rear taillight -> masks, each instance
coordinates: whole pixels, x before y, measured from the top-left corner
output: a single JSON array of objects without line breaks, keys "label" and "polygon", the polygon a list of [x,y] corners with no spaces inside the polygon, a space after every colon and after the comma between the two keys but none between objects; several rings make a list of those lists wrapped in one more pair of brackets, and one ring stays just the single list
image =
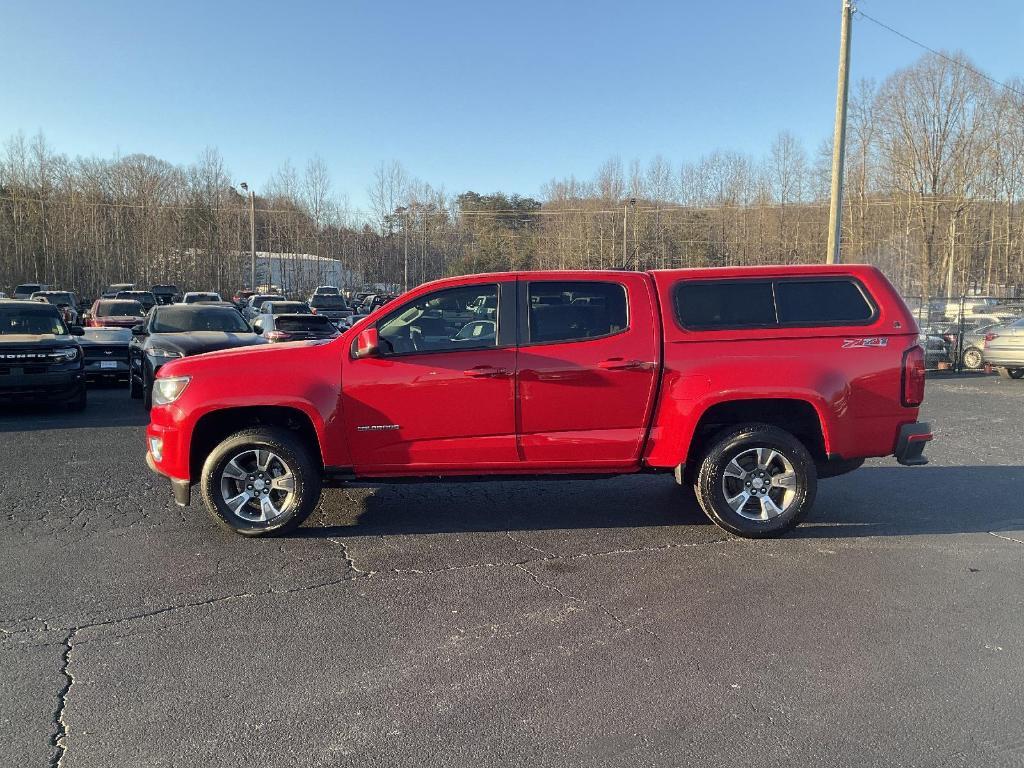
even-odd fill
[{"label": "rear taillight", "polygon": [[290,334],[282,331],[278,331],[274,330],[276,331],[271,331],[266,334],[266,338],[271,341],[281,341],[290,338]]},{"label": "rear taillight", "polygon": [[998,334],[992,333],[987,333],[984,339],[984,346],[987,347],[990,342],[998,338]]},{"label": "rear taillight", "polygon": [[901,388],[902,392],[901,397],[902,405],[906,407],[916,407],[923,403],[925,383],[925,352],[918,344],[910,348],[904,353],[903,358]]}]

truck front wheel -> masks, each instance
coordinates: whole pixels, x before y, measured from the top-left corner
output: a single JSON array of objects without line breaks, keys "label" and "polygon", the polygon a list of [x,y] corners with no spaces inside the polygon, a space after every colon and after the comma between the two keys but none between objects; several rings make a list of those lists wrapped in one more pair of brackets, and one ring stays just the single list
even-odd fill
[{"label": "truck front wheel", "polygon": [[766,424],[746,424],[724,431],[713,439],[700,464],[695,483],[695,491],[699,504],[710,519],[724,529],[740,536],[754,538],[774,536],[790,530],[800,522],[812,506],[816,492],[817,476],[814,460],[804,445],[789,432]]},{"label": "truck front wheel", "polygon": [[211,452],[204,464],[200,486],[202,496],[211,515],[218,524],[238,534],[253,537],[277,535],[294,530],[311,514],[319,500],[322,482],[321,474],[308,449],[288,430],[270,427],[243,430],[228,436]]}]

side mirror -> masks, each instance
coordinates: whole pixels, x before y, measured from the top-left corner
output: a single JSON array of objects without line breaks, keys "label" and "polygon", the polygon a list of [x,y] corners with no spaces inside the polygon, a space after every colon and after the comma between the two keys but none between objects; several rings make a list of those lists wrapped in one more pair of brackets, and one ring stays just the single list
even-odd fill
[{"label": "side mirror", "polygon": [[70,335],[75,336],[84,336],[85,332],[83,327],[78,325],[71,325],[69,328]]},{"label": "side mirror", "polygon": [[148,335],[144,324],[137,324],[131,328],[132,336],[141,337]]},{"label": "side mirror", "polygon": [[352,354],[353,358],[358,359],[375,356],[379,355],[379,335],[376,326],[371,326],[362,330],[356,337],[353,343],[352,350]]}]

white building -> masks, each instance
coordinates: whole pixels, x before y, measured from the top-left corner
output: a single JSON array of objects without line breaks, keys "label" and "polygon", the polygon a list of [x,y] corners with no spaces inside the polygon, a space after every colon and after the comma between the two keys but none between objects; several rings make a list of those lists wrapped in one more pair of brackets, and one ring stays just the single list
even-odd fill
[{"label": "white building", "polygon": [[[317,256],[313,254],[266,252],[256,253],[256,286],[274,285],[286,292],[299,294],[307,292],[319,285],[333,285],[339,287],[352,286],[356,281],[355,273],[343,266],[342,261]],[[247,270],[242,279],[242,284],[249,285],[249,274]]]}]

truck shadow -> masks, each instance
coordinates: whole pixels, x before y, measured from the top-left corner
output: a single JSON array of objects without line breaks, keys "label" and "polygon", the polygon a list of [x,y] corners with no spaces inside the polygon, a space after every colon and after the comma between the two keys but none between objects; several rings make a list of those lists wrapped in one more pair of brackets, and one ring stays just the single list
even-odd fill
[{"label": "truck shadow", "polygon": [[[599,480],[500,481],[481,483],[415,483],[380,486],[354,505],[346,492],[326,490],[318,525],[310,523],[292,535],[303,537],[339,537],[539,530],[710,525],[689,489],[677,488],[669,475],[637,475]],[[805,523],[788,534],[787,538],[839,538],[967,533],[1024,527],[1024,466],[977,466],[904,468],[868,466],[842,477],[821,481],[815,506]]]}]

